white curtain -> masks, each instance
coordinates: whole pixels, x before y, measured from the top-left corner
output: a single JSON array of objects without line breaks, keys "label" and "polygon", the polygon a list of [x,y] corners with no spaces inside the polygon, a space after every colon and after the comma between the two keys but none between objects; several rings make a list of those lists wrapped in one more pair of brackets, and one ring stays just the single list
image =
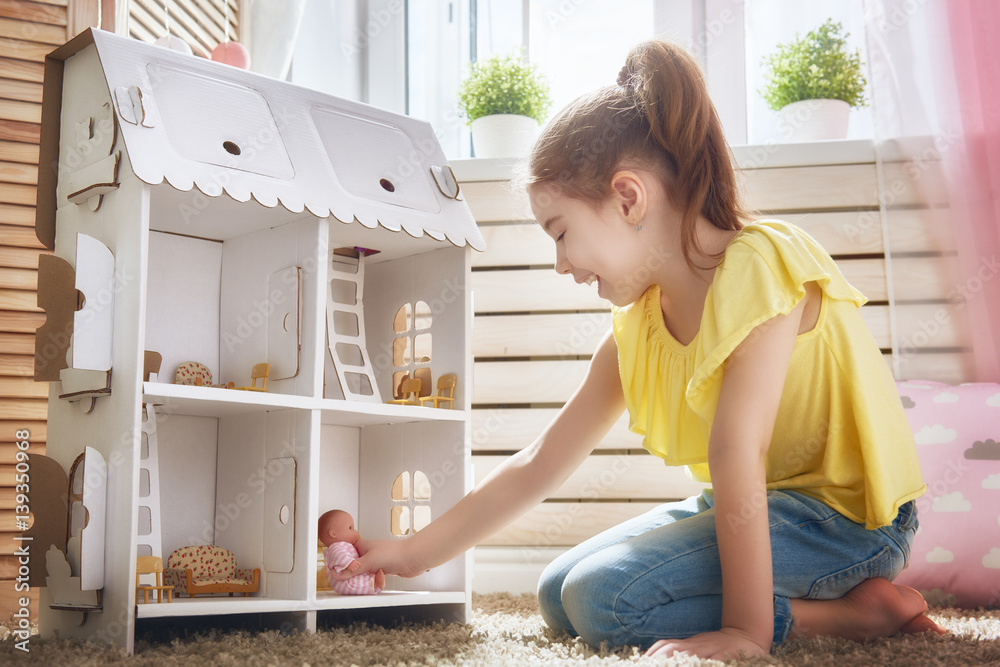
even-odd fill
[{"label": "white curtain", "polygon": [[250,46],[251,68],[255,72],[283,80],[287,77],[307,0],[251,0],[250,7],[251,42]]}]

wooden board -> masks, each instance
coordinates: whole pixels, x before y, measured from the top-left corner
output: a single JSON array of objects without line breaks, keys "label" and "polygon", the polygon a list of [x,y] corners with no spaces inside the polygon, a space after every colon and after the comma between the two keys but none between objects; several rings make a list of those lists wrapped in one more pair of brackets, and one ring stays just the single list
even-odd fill
[{"label": "wooden board", "polygon": [[[473,288],[476,294],[475,307],[477,314],[513,312],[595,310],[608,311],[611,304],[598,296],[596,285],[577,284],[570,276],[560,275],[551,269],[513,269],[500,271],[475,271],[472,275]],[[845,278],[871,301],[884,301],[888,299],[884,259],[843,259],[838,263]],[[901,260],[896,276],[899,284],[908,286],[904,293],[921,299],[944,298],[951,288],[943,279],[941,272],[927,273],[925,263]]]},{"label": "wooden board", "polygon": [[606,530],[655,508],[660,503],[650,502],[596,502],[584,503],[562,502],[543,502],[483,542],[478,546],[518,546],[527,548],[564,547],[574,546]]},{"label": "wooden board", "polygon": [[[695,482],[688,477],[684,467],[665,466],[662,460],[643,450],[633,452],[597,454],[588,457],[566,482],[549,496],[553,499],[653,499],[658,500],[684,498],[701,492],[707,485]],[[502,456],[479,455],[475,461],[475,479],[477,484],[508,457]]]},{"label": "wooden board", "polygon": [[61,6],[55,4],[50,4],[39,2],[31,2],[23,0],[0,0],[0,15],[12,19],[49,25],[62,26],[67,26],[67,10],[64,2]]},{"label": "wooden board", "polygon": [[[472,410],[472,446],[474,454],[479,454],[500,451],[516,451],[530,445],[544,430],[555,417],[558,412],[558,408],[484,408]],[[628,430],[628,415],[624,413],[612,427],[598,447],[600,449],[640,449],[642,445],[642,438]]]}]

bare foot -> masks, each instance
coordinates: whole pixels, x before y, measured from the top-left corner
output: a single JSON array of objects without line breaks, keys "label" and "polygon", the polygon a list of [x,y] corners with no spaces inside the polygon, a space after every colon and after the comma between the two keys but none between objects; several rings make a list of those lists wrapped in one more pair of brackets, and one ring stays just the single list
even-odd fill
[{"label": "bare foot", "polygon": [[375,578],[374,582],[377,590],[380,591],[385,588],[385,575],[383,570],[379,569],[375,574]]},{"label": "bare foot", "polygon": [[795,622],[792,636],[814,637],[819,636],[830,636],[862,641],[888,636],[898,632],[912,633],[930,631],[943,634],[947,631],[931,619],[923,615],[928,606],[918,591],[908,587],[895,585],[883,578],[865,580],[841,598],[833,600],[794,599],[790,601]]}]

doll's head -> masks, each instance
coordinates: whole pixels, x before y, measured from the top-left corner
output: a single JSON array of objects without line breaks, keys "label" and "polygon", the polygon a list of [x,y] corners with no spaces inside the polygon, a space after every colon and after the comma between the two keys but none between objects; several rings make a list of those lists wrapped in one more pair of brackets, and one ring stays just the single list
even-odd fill
[{"label": "doll's head", "polygon": [[322,543],[327,547],[337,542],[348,542],[354,545],[360,538],[359,533],[355,530],[353,518],[349,513],[341,510],[330,510],[321,515],[318,524],[318,536]]}]

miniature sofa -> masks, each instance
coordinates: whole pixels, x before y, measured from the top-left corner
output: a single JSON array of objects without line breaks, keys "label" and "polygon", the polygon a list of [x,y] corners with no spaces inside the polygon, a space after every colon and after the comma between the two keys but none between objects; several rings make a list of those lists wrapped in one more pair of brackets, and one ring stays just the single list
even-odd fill
[{"label": "miniature sofa", "polygon": [[243,593],[244,597],[259,590],[260,569],[237,569],[234,555],[225,548],[211,545],[182,547],[172,552],[163,573],[164,584],[174,586],[174,592],[179,595],[185,593],[192,597],[198,594],[227,593],[231,596],[235,593]]},{"label": "miniature sofa", "polygon": [[895,581],[920,590],[929,603],[966,608],[1000,607],[1000,383],[975,383],[951,385],[928,381],[902,381],[897,387],[914,435],[921,468],[928,492],[917,500],[919,528],[914,540],[908,565]]}]

